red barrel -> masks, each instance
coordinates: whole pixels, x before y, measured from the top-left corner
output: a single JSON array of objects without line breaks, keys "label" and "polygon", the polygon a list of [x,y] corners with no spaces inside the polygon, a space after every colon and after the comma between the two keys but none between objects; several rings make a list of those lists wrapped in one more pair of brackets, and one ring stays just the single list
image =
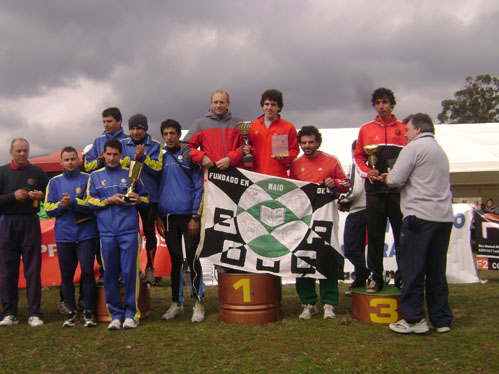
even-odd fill
[{"label": "red barrel", "polygon": [[351,308],[352,318],[359,321],[375,324],[381,324],[385,325],[396,322],[402,318],[399,305],[401,294],[400,290],[393,286],[385,286],[381,292],[373,294],[365,292],[365,288],[357,288],[352,290],[352,301]]},{"label": "red barrel", "polygon": [[281,278],[270,274],[259,274],[245,273],[237,274],[218,272],[218,284],[219,300],[220,320],[224,322],[233,323],[255,324],[271,322],[275,322],[281,318]]},{"label": "red barrel", "polygon": [[[94,316],[98,322],[111,322],[111,317],[108,311],[107,305],[106,303],[104,287],[96,287],[96,293],[94,305]],[[140,293],[138,306],[141,313],[141,319],[146,318],[151,315],[151,311],[150,294],[149,289],[146,283],[140,282]],[[121,296],[121,300],[123,303],[124,289],[123,285],[120,289]]]}]

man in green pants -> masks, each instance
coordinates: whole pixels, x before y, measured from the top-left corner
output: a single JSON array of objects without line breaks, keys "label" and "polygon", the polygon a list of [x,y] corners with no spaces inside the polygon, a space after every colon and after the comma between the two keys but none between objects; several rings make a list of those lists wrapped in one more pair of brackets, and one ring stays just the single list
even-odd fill
[{"label": "man in green pants", "polygon": [[[339,193],[348,191],[349,185],[349,180],[345,175],[338,159],[319,150],[322,139],[321,135],[317,128],[313,126],[304,126],[298,133],[298,142],[304,154],[292,162],[290,170],[290,178],[309,182],[324,183],[326,187]],[[298,318],[301,320],[307,320],[317,313],[317,309],[315,305],[318,299],[315,288],[316,279],[312,278],[296,278],[296,289],[301,301],[304,305],[303,311]],[[321,301],[324,305],[324,319],[335,318],[334,306],[338,304],[338,283],[337,279],[322,279],[319,281]]]}]

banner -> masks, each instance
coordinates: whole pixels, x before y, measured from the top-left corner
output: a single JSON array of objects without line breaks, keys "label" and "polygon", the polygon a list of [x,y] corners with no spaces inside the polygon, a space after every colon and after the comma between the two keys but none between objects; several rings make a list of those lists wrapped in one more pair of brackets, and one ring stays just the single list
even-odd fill
[{"label": "banner", "polygon": [[[42,244],[41,248],[42,256],[41,281],[42,287],[57,286],[61,284],[61,279],[58,259],[57,254],[57,245],[54,238],[54,231],[55,219],[41,220]],[[157,241],[157,246],[156,255],[154,261],[155,277],[170,276],[171,263],[169,253],[163,237],[156,233]],[[140,225],[142,241],[140,259],[141,268],[144,273],[147,262],[147,256],[145,244],[145,237],[143,236],[142,225]],[[25,288],[26,284],[24,273],[23,263],[21,259],[18,287]],[[74,282],[78,283],[80,279],[80,268],[79,263],[75,273]],[[94,266],[96,277],[98,277],[98,266],[96,260]]]},{"label": "banner", "polygon": [[476,211],[475,218],[475,238],[477,245],[477,263],[479,268],[485,270],[499,270],[499,216],[491,213],[483,213]]},{"label": "banner", "polygon": [[281,178],[250,172],[242,169],[230,168],[224,171],[213,168],[205,171],[204,195],[201,239],[198,249],[198,254],[209,259],[212,263],[234,269],[256,273],[271,273],[282,277],[343,278],[343,258],[338,239],[338,215],[331,191],[323,185]]}]

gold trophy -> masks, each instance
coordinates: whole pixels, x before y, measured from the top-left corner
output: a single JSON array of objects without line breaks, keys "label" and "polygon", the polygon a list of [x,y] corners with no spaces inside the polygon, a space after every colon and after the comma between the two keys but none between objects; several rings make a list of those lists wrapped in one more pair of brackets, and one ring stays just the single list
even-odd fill
[{"label": "gold trophy", "polygon": [[379,146],[378,144],[374,144],[372,145],[367,145],[363,147],[364,150],[368,156],[368,163],[370,167],[374,170],[376,170],[376,169],[375,165],[377,161],[377,157],[375,155],[379,148]]},{"label": "gold trophy", "polygon": [[135,183],[139,180],[143,165],[141,162],[135,161],[131,161],[130,163],[128,176],[130,181],[130,185],[124,198],[124,202],[125,201],[129,203],[131,202],[129,195],[133,190]]},{"label": "gold trophy", "polygon": [[[252,123],[251,121],[242,121],[244,122],[240,122],[236,123],[236,127],[237,131],[241,134],[243,138],[244,144],[249,146],[249,135],[248,135],[251,129]],[[248,170],[252,170],[254,161],[254,158],[251,153],[246,155],[244,155],[243,158],[243,163],[244,167]]]}]

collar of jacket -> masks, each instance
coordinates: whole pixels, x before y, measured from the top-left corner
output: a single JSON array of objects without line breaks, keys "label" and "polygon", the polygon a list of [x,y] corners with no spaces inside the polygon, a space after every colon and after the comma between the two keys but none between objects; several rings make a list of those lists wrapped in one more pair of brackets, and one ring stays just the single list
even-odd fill
[{"label": "collar of jacket", "polygon": [[398,122],[398,121],[395,115],[391,115],[393,116],[391,118],[386,120],[379,118],[379,116],[376,116],[374,122],[380,125],[380,126],[387,127],[393,125]]}]

